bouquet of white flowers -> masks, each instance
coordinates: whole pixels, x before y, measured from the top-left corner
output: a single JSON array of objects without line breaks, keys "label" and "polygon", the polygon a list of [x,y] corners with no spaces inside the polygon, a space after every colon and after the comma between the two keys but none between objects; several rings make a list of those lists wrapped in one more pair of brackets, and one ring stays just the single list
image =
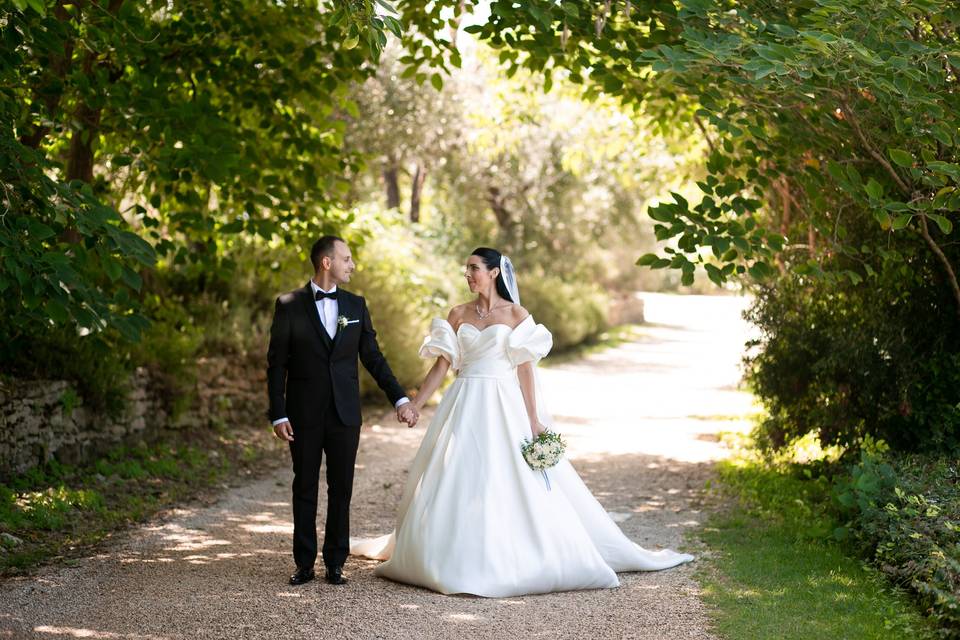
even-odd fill
[{"label": "bouquet of white flowers", "polygon": [[542,471],[548,490],[550,489],[549,479],[546,473],[546,469],[555,466],[564,454],[566,445],[560,434],[548,430],[541,432],[535,439],[525,439],[521,447],[521,452],[530,469]]}]

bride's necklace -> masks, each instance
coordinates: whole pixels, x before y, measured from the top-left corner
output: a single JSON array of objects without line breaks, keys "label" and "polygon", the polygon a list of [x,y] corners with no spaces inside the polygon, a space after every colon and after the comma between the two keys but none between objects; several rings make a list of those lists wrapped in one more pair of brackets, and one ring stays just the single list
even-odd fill
[{"label": "bride's necklace", "polygon": [[479,302],[475,304],[475,307],[478,318],[482,320],[489,316],[493,311],[506,305],[502,305],[489,308],[486,313],[481,312]]}]

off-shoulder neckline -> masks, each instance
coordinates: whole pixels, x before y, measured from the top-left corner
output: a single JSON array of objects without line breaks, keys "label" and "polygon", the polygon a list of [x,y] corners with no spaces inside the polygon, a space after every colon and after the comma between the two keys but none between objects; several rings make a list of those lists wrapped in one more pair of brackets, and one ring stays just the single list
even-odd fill
[{"label": "off-shoulder neckline", "polygon": [[[532,314],[529,314],[514,327],[504,323],[494,323],[482,328],[483,329],[477,327],[471,323],[467,322],[461,322],[455,331],[457,334],[463,326],[469,326],[480,333],[492,327],[502,326],[508,328],[511,332],[515,330],[532,318]],[[448,325],[453,330],[452,325],[445,319],[439,318],[437,319]]]}]

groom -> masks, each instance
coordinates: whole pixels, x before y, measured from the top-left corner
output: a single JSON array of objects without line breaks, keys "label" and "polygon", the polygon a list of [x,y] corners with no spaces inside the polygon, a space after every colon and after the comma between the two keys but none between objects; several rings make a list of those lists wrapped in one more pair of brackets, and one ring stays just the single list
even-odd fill
[{"label": "groom", "polygon": [[364,298],[338,288],[349,281],[354,265],[349,247],[340,237],[324,236],[313,245],[310,256],[316,274],[304,288],[280,296],[276,301],[268,353],[269,416],[276,436],[289,442],[294,474],[292,489],[294,524],[293,554],[297,567],[289,582],[295,586],[314,579],[313,567],[317,554],[316,517],[321,459],[325,452],[328,506],[322,555],[326,570],[326,581],[332,584],[345,584],[341,569],[349,553],[349,510],[361,422],[357,359],[361,362],[395,406],[398,418],[413,427],[419,417],[380,350]]}]

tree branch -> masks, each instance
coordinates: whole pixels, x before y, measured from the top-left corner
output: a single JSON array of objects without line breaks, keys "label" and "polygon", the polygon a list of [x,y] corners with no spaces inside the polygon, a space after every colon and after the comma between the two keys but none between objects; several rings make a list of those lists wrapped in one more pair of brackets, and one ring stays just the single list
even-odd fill
[{"label": "tree branch", "polygon": [[912,197],[912,190],[892,166],[888,160],[884,157],[866,137],[861,128],[858,120],[849,106],[846,100],[841,100],[841,108],[844,115],[865,148],[876,161],[881,164],[894,180],[906,198]]},{"label": "tree branch", "polygon": [[696,125],[702,133],[710,149],[711,153],[716,153],[716,147],[714,143],[710,137],[706,129],[701,120],[698,116],[694,115],[693,118]]},{"label": "tree branch", "polygon": [[[912,199],[913,194],[911,188],[901,177],[886,159],[866,137],[852,111],[846,101],[842,99],[841,104],[842,110],[863,145],[867,150],[886,170],[893,178],[907,199]],[[948,258],[930,234],[927,221],[927,216],[923,213],[919,213],[920,228],[922,236],[928,246],[942,265],[947,275],[948,282],[956,303],[956,312],[960,317],[960,285],[955,272]]]},{"label": "tree branch", "polygon": [[919,216],[921,234],[924,239],[932,251],[940,261],[948,275],[948,284],[950,285],[956,304],[956,313],[960,318],[960,286],[956,275],[947,257],[939,246],[929,233],[927,217],[924,213]]}]

